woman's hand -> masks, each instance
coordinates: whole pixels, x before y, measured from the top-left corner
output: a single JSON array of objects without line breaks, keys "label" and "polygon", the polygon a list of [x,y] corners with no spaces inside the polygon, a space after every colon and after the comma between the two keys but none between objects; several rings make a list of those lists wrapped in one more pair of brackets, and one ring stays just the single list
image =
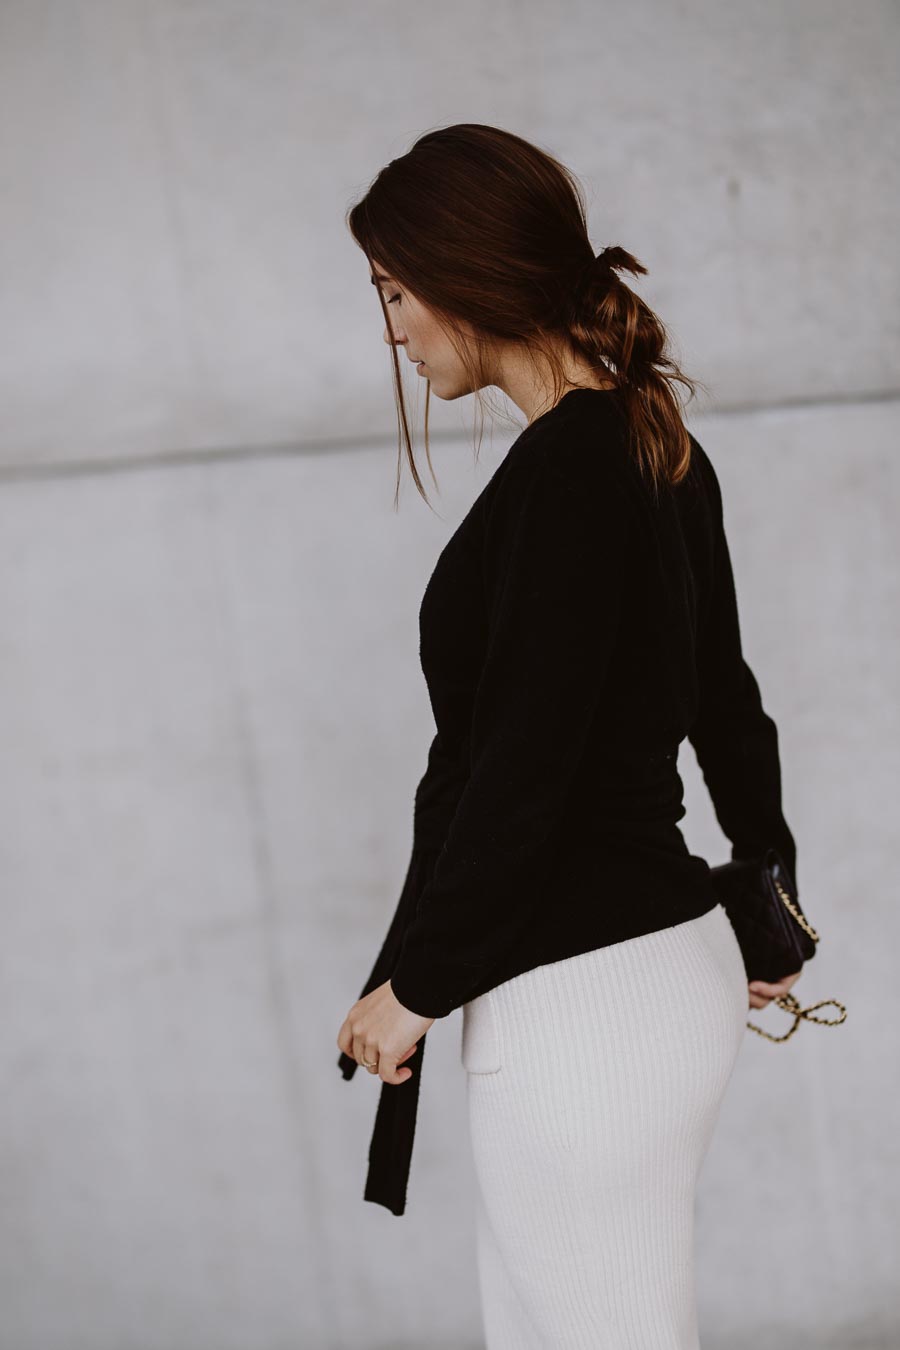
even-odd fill
[{"label": "woman's hand", "polygon": [[339,1049],[388,1083],[398,1085],[412,1076],[412,1069],[398,1070],[398,1066],[417,1050],[417,1043],[436,1019],[415,1014],[403,1006],[397,999],[388,980],[352,1006],[340,1030],[337,1042]]},{"label": "woman's hand", "polygon": [[802,973],[798,969],[796,973],[783,977],[776,983],[769,983],[758,980],[751,981],[748,986],[750,1008],[764,1008],[775,998],[785,995]]}]

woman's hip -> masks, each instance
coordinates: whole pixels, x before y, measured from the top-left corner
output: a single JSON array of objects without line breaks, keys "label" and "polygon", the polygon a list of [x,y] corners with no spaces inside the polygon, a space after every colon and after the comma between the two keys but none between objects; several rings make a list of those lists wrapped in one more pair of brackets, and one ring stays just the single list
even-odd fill
[{"label": "woman's hip", "polygon": [[473,1143],[484,1152],[510,1144],[541,1156],[572,1153],[603,1138],[611,1147],[621,1134],[645,1148],[685,1131],[704,1132],[709,1114],[715,1114],[741,1045],[748,1008],[746,976],[736,936],[721,904],[699,917],[628,940],[534,968],[488,991],[463,1006],[461,1060],[466,1069]]}]

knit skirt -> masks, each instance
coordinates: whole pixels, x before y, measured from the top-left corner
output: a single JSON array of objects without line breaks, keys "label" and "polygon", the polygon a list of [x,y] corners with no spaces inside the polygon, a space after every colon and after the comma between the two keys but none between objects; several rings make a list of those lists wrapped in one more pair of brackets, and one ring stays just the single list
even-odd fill
[{"label": "knit skirt", "polygon": [[695,919],[527,971],[463,1005],[462,1039],[471,1141],[478,1187],[475,1233],[486,1350],[699,1350],[693,1250],[696,1182],[743,1038],[749,1010],[747,979],[736,935],[720,904]]}]

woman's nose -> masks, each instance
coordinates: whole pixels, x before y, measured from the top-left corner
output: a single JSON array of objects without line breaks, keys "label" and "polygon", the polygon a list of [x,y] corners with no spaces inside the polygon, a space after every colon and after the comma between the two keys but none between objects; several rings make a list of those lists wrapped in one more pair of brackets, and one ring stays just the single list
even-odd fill
[{"label": "woman's nose", "polygon": [[393,345],[395,343],[402,344],[406,342],[405,334],[399,333],[392,335],[388,327],[385,327],[383,333],[383,340],[389,345]]}]

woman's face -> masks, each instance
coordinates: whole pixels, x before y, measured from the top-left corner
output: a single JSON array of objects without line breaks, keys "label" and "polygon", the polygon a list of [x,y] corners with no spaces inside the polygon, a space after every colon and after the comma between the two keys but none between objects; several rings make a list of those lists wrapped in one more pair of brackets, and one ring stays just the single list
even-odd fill
[{"label": "woman's face", "polygon": [[395,343],[405,348],[407,358],[416,364],[418,375],[430,379],[432,391],[439,397],[446,400],[456,399],[472,392],[466,372],[455,350],[432,312],[404,287],[397,283],[376,263],[371,280],[382,289],[390,324],[383,332],[384,341],[390,345]]}]

